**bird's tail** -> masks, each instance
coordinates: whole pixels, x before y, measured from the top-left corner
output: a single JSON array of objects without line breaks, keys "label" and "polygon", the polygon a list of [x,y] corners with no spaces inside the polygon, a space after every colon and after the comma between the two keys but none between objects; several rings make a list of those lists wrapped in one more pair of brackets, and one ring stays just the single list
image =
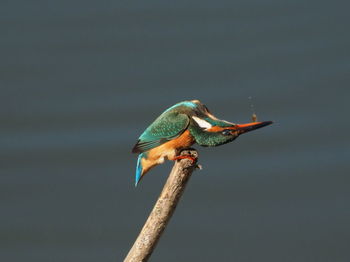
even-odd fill
[{"label": "bird's tail", "polygon": [[144,155],[142,152],[138,157],[136,169],[135,183],[135,187],[137,186],[139,182],[142,177],[143,173],[142,161],[141,161],[144,156]]}]

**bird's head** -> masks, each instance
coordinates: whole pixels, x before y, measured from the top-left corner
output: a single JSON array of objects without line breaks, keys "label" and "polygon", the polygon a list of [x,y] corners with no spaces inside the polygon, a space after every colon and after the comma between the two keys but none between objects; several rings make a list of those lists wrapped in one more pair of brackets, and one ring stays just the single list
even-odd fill
[{"label": "bird's head", "polygon": [[222,120],[216,120],[208,118],[202,119],[198,118],[195,116],[191,118],[193,118],[196,123],[196,125],[200,128],[201,132],[196,132],[196,128],[192,129],[192,132],[195,137],[196,141],[199,145],[206,146],[216,146],[220,145],[225,144],[234,140],[239,136],[243,134],[257,129],[272,124],[272,121],[257,122],[253,122],[245,124],[238,124],[230,123],[226,121]]},{"label": "bird's head", "polygon": [[272,121],[265,121],[261,122],[254,122],[243,124],[233,124],[230,126],[222,126],[218,125],[211,128],[206,131],[210,132],[220,132],[223,134],[222,135],[235,137],[235,138],[242,134],[258,129],[264,127],[273,123]]},{"label": "bird's head", "polygon": [[235,124],[224,121],[223,123],[217,122],[217,125],[214,125],[204,130],[208,132],[219,133],[224,136],[230,137],[234,139],[241,135],[242,134],[258,129],[264,127],[273,123],[272,121],[257,122],[253,122],[244,124]]},{"label": "bird's head", "polygon": [[[192,133],[195,137],[197,143],[204,146],[215,146],[227,143],[235,139],[242,134],[261,128],[268,125],[272,124],[272,121],[257,122],[253,122],[244,124],[234,124],[234,123],[219,119],[213,115],[205,105],[198,100],[193,100],[189,101],[185,101],[177,104],[166,111],[175,110],[179,113],[185,114],[189,116],[192,125],[198,129],[192,129]],[[201,132],[197,133],[197,130],[201,130]]]},{"label": "bird's head", "polygon": [[192,117],[198,125],[206,131],[211,132],[216,132],[221,133],[226,136],[230,136],[237,137],[242,134],[264,127],[273,123],[272,121],[257,122],[253,122],[244,124],[236,124],[223,120],[219,119],[212,114],[206,106],[197,100],[190,101],[196,105],[195,113]]},{"label": "bird's head", "polygon": [[[264,127],[273,123],[272,121],[257,122],[253,122],[244,124],[237,124],[223,120],[219,119],[212,114],[211,113],[206,106],[202,104],[198,101],[190,101],[196,103],[196,107],[195,110],[191,110],[192,114],[193,123],[200,128],[204,132],[202,136],[196,136],[196,142],[202,145],[215,146],[227,143],[234,140],[239,136],[245,133]],[[208,135],[204,135],[205,133]]]}]

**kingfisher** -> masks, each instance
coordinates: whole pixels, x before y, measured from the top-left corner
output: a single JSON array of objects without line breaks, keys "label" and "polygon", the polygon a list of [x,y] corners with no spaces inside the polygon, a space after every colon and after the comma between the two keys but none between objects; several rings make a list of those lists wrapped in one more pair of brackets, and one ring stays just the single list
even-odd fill
[{"label": "kingfisher", "polygon": [[240,135],[253,130],[272,124],[272,121],[257,122],[253,122],[245,124],[237,124],[219,119],[213,115],[205,105],[198,100],[192,100],[178,103],[164,111],[140,136],[132,151],[139,154],[137,162],[135,184],[137,186],[142,177],[152,168],[162,163],[166,160],[176,160],[184,158],[188,158],[195,161],[191,156],[180,156],[179,153],[182,149],[188,148],[196,143],[205,147],[212,147],[222,145],[230,142],[234,140]]}]

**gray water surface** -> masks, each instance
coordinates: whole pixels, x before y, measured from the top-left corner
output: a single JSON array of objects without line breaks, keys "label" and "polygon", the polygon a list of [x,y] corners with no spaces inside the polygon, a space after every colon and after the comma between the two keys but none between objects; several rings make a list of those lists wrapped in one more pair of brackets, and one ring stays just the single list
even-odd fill
[{"label": "gray water surface", "polygon": [[180,101],[199,98],[217,117],[239,123],[249,122],[252,114],[248,97],[252,96],[258,120],[274,120],[273,125],[245,135],[230,144],[215,148],[198,148],[203,170],[194,174],[182,200],[150,261],[295,261],[299,262],[350,261],[349,157],[350,153],[349,124],[350,45],[348,3],[341,1],[326,2],[314,1],[180,1],[173,2],[155,1],[134,2],[125,1],[6,1],[0,4],[0,84],[1,88],[0,105],[0,261],[8,262],[17,261],[122,261],[140,230],[162,187],[172,164],[168,163],[154,169],[134,189],[134,173],[137,157],[130,152],[139,135],[164,109]]}]

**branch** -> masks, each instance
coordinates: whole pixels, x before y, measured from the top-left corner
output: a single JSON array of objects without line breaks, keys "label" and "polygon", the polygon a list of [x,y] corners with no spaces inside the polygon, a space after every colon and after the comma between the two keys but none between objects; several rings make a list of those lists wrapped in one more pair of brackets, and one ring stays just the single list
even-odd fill
[{"label": "branch", "polygon": [[[169,176],[157,201],[147,220],[140,233],[125,259],[124,262],[139,262],[147,261],[151,255],[159,239],[171,217],[184,191],[186,185],[193,171],[198,167],[197,164],[188,159],[182,159],[177,161],[176,161]],[[186,149],[181,152],[180,155],[189,155],[195,158],[199,157],[197,151],[193,149]]]}]

